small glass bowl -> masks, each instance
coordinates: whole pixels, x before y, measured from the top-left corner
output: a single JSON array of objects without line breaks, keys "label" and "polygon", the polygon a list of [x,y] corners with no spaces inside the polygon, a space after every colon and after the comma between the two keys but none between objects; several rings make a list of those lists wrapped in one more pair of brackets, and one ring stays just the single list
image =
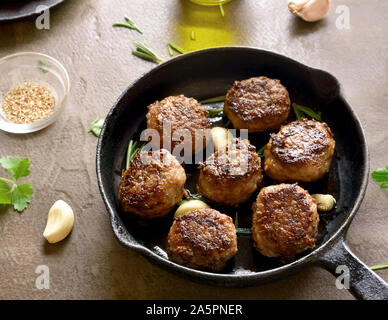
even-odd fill
[{"label": "small glass bowl", "polygon": [[[12,133],[31,133],[42,129],[50,125],[57,119],[64,107],[70,87],[69,75],[63,65],[55,59],[47,55],[34,52],[22,52],[3,57],[0,61],[0,130],[6,131]],[[19,124],[8,122],[2,108],[2,101],[10,90],[24,83],[25,82],[35,82],[43,85],[51,91],[55,99],[54,111],[49,116],[32,123],[24,124]]]}]

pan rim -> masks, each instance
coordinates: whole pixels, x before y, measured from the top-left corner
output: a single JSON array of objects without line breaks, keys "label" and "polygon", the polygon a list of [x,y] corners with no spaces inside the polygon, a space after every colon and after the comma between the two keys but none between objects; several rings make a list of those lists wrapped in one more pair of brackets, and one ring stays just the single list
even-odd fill
[{"label": "pan rim", "polygon": [[[278,276],[286,272],[289,273],[296,271],[308,263],[312,263],[316,261],[318,257],[328,251],[338,238],[345,235],[349,226],[358,210],[365,195],[369,174],[369,154],[366,136],[364,128],[357,114],[345,96],[343,87],[336,77],[330,73],[326,71],[308,66],[282,54],[264,49],[246,46],[236,46],[230,47],[226,46],[199,50],[177,56],[156,66],[147,72],[143,73],[140,77],[127,87],[115,102],[107,115],[98,140],[96,158],[96,166],[98,185],[106,207],[109,213],[112,226],[115,235],[119,242],[124,246],[132,249],[140,253],[162,267],[172,270],[190,278],[193,281],[200,279],[213,281],[215,284],[236,285],[253,285],[259,282],[271,281],[271,278]],[[108,199],[102,183],[101,168],[101,150],[108,122],[112,116],[118,104],[127,93],[140,82],[147,77],[172,63],[195,56],[213,52],[226,51],[240,51],[253,51],[271,55],[277,57],[304,68],[312,72],[318,72],[327,74],[336,81],[339,89],[339,98],[342,99],[356,126],[358,135],[361,139],[361,144],[363,162],[361,186],[358,191],[357,197],[346,218],[339,228],[326,241],[309,253],[295,261],[276,268],[263,271],[237,274],[226,274],[209,272],[192,269],[175,263],[157,254],[146,247],[139,244],[133,244],[121,238],[117,229],[123,228],[123,225],[114,227],[114,219],[117,218],[118,222],[122,225],[122,220]]]}]

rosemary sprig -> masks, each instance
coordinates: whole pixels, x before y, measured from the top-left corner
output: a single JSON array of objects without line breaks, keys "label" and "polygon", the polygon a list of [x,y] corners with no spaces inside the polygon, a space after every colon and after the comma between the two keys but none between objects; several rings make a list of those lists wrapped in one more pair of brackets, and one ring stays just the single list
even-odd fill
[{"label": "rosemary sprig", "polygon": [[139,145],[141,144],[137,142],[133,142],[133,140],[130,140],[128,147],[126,161],[126,169],[128,169],[130,165],[130,164],[138,152],[140,152],[144,147],[144,143],[143,145]]},{"label": "rosemary sprig", "polygon": [[370,269],[373,270],[380,270],[388,268],[388,263],[384,263],[386,264],[382,264],[371,266]]},{"label": "rosemary sprig", "polygon": [[206,115],[207,118],[213,118],[219,116],[220,113],[223,112],[223,107],[219,107],[221,108],[210,109],[206,110],[209,112]]},{"label": "rosemary sprig", "polygon": [[210,98],[209,99],[201,100],[200,103],[203,104],[207,104],[219,102],[224,102],[226,97],[224,94],[223,96],[219,96]]},{"label": "rosemary sprig", "polygon": [[135,41],[136,42],[133,42],[136,48],[136,50],[134,50],[133,49],[132,54],[141,58],[145,60],[151,61],[155,63],[158,63],[163,61],[163,59],[158,56],[144,43],[139,42]]},{"label": "rosemary sprig", "polygon": [[127,23],[114,23],[111,25],[118,27],[124,27],[129,29],[138,31],[140,34],[144,34],[143,33],[136,25],[128,16],[125,16],[124,19],[125,19]]},{"label": "rosemary sprig", "polygon": [[301,105],[295,104],[297,103],[292,103],[292,106],[295,113],[297,119],[299,120],[307,116],[304,115],[307,115],[316,120],[321,121],[322,121],[321,112],[318,112],[318,113],[314,111],[310,108]]},{"label": "rosemary sprig", "polygon": [[175,51],[181,54],[184,54],[185,53],[182,48],[181,48],[174,44],[170,42],[168,42],[167,45],[169,52],[170,56],[171,56],[175,53],[172,51]]}]

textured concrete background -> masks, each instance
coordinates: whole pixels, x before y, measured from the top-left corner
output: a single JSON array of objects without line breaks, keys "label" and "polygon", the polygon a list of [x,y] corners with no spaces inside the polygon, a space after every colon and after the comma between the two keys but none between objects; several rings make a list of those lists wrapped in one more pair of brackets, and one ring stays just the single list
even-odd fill
[{"label": "textured concrete background", "polygon": [[[138,254],[120,246],[113,235],[107,214],[98,190],[95,172],[95,150],[97,138],[87,133],[90,122],[98,116],[103,117],[123,90],[143,73],[151,69],[154,65],[131,56],[132,40],[144,40],[158,52],[167,57],[165,43],[170,40],[184,46],[181,29],[197,20],[191,20],[190,11],[194,9],[184,1],[172,0],[67,0],[63,5],[51,11],[51,30],[36,30],[33,20],[0,25],[0,57],[20,51],[38,51],[49,54],[62,62],[69,71],[72,87],[67,108],[60,120],[50,127],[40,132],[27,135],[16,135],[0,132],[0,156],[13,155],[28,157],[32,161],[31,175],[27,181],[36,189],[32,202],[23,215],[10,210],[0,210],[0,298],[21,299],[63,299],[96,298],[155,299],[159,298],[218,299],[352,299],[349,291],[336,289],[334,278],[323,269],[312,267],[284,280],[262,286],[238,289],[218,288],[192,283],[160,269]],[[225,7],[226,16],[222,22],[215,8],[213,20],[205,23],[223,27],[214,41],[218,44],[248,45],[277,51],[309,65],[327,70],[337,76],[343,84],[346,93],[365,126],[370,146],[372,169],[388,164],[388,141],[387,118],[388,94],[388,28],[388,1],[334,0],[329,16],[325,20],[315,24],[308,24],[296,19],[288,12],[285,0],[236,0]],[[350,229],[348,236],[349,246],[368,265],[388,262],[388,194],[371,181],[364,202]],[[49,208],[56,199],[63,199],[73,206],[76,217],[74,229],[69,239],[55,245],[48,245],[42,236]],[[35,270],[38,265],[48,265],[50,269],[50,290],[38,290],[35,286]],[[338,31],[335,24],[338,16],[335,11],[338,5],[346,5],[350,7],[351,29]],[[145,31],[143,36],[132,31],[112,28],[111,23],[122,19],[126,13]],[[388,270],[378,272],[388,281]]]}]

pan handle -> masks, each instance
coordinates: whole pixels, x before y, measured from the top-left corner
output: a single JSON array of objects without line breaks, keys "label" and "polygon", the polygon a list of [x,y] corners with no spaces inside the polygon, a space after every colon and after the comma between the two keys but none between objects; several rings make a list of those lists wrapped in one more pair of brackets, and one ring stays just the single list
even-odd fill
[{"label": "pan handle", "polygon": [[380,277],[352,253],[347,244],[343,236],[342,235],[332,247],[321,256],[318,259],[317,263],[336,276],[338,282],[342,280],[342,284],[345,285],[347,281],[342,279],[348,274],[350,292],[358,299],[373,300],[388,300],[388,284]]}]

